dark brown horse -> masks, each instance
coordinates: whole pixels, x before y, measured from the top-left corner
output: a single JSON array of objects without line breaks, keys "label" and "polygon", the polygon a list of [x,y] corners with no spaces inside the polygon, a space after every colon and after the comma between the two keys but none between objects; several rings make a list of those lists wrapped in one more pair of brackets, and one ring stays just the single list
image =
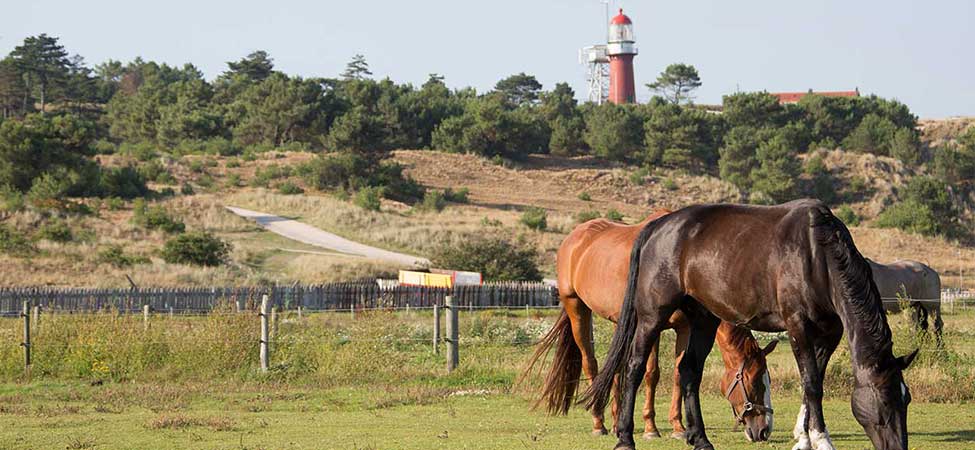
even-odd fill
[{"label": "dark brown horse", "polygon": [[[573,400],[581,371],[591,381],[597,372],[590,327],[593,313],[615,322],[622,304],[629,267],[629,257],[634,242],[646,223],[669,212],[664,210],[656,212],[639,225],[623,225],[603,219],[592,220],[577,226],[563,241],[557,255],[558,289],[563,311],[558,321],[539,346],[529,368],[555,347],[556,355],[546,381],[539,404],[545,404],[552,414],[565,414]],[[718,341],[721,347],[726,369],[721,381],[721,389],[730,402],[735,418],[745,424],[745,436],[752,441],[766,441],[772,429],[772,411],[770,397],[770,382],[765,355],[775,347],[775,341],[763,350],[759,346],[749,330],[725,323],[721,327]],[[646,378],[647,387],[643,413],[645,424],[644,438],[660,437],[656,426],[654,402],[659,375],[658,342],[654,342]],[[675,353],[678,361],[686,346],[689,326],[684,314],[678,311],[671,316],[665,328],[673,328],[677,334]],[[676,369],[669,420],[674,428],[673,437],[683,437],[684,428],[681,419],[681,400]],[[593,412],[593,434],[605,434],[603,410]]]},{"label": "dark brown horse", "polygon": [[818,200],[802,200],[776,206],[702,205],[688,207],[651,221],[641,232],[633,247],[626,294],[606,362],[583,399],[593,411],[603,410],[617,375],[622,386],[617,449],[633,449],[633,403],[651,348],[674,311],[681,310],[688,316],[691,328],[688,346],[679,365],[681,392],[684,398],[687,425],[686,440],[697,449],[714,449],[705,433],[698,393],[705,361],[721,319],[761,331],[788,331],[803,384],[803,403],[797,425],[798,449],[833,450],[822,411],[823,381],[827,364],[845,330],[849,341],[854,381],[852,412],[877,449],[907,450],[907,410],[911,395],[901,375],[917,353],[897,359],[892,352],[892,337],[870,267],[855,246],[847,228]]}]

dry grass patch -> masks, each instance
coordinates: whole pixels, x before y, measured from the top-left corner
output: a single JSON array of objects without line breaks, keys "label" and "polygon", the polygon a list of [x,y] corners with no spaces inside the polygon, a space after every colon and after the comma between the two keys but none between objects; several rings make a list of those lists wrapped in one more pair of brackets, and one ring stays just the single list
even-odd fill
[{"label": "dry grass patch", "polygon": [[149,429],[156,430],[170,429],[177,430],[193,427],[204,427],[214,431],[235,431],[237,424],[233,419],[224,417],[192,417],[180,414],[164,414],[156,417],[147,422],[145,426]]}]

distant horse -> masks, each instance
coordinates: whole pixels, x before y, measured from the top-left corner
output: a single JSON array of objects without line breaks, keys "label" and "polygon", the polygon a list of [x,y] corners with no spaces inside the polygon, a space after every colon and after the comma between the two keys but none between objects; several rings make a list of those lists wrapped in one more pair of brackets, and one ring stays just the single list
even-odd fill
[{"label": "distant horse", "polygon": [[930,267],[920,262],[908,260],[901,260],[888,264],[880,264],[867,259],[886,310],[890,312],[899,312],[901,307],[899,299],[904,298],[914,310],[913,315],[916,325],[925,332],[928,328],[928,316],[933,317],[935,335],[940,339],[942,332],[943,324],[940,305],[941,285],[939,274]]},{"label": "distant horse", "polygon": [[[545,404],[552,414],[565,414],[573,401],[581,370],[591,382],[597,371],[591,336],[592,312],[615,322],[622,304],[630,261],[629,256],[635,240],[646,223],[670,211],[657,211],[639,225],[622,225],[603,219],[592,220],[578,226],[565,238],[558,252],[557,261],[559,294],[563,310],[557,322],[540,344],[529,366],[529,370],[555,346],[556,356],[545,383],[539,404]],[[774,349],[775,341],[762,350],[748,330],[724,322],[719,331],[719,342],[726,367],[720,388],[729,400],[736,420],[744,424],[746,437],[752,441],[767,441],[772,429],[772,407],[770,399],[770,382],[765,355]],[[649,369],[646,376],[647,388],[644,410],[645,438],[661,437],[655,423],[654,401],[660,374],[658,360],[659,340],[653,343]],[[674,328],[677,334],[675,353],[678,361],[686,346],[689,328],[685,315],[678,311],[670,317],[664,328]],[[669,418],[674,430],[673,437],[683,437],[684,428],[681,422],[681,402],[675,369],[674,386]],[[606,434],[601,409],[593,412],[593,434]]]},{"label": "distant horse", "polygon": [[852,412],[878,450],[907,450],[907,410],[911,397],[901,374],[918,352],[897,359],[892,352],[892,336],[869,265],[857,250],[847,228],[818,200],[800,200],[776,206],[716,205],[691,206],[663,216],[647,224],[634,243],[624,301],[606,360],[582,401],[593,411],[603,410],[617,375],[622,386],[617,449],[633,449],[633,414],[635,398],[651,349],[674,311],[680,310],[687,314],[691,329],[686,351],[679,364],[680,387],[687,420],[686,441],[697,449],[714,449],[706,435],[700,406],[699,389],[705,362],[721,320],[760,331],[788,331],[802,381],[804,405],[797,420],[795,449],[834,450],[825,424],[822,406],[823,384],[827,363],[845,331],[849,342],[853,376]]}]

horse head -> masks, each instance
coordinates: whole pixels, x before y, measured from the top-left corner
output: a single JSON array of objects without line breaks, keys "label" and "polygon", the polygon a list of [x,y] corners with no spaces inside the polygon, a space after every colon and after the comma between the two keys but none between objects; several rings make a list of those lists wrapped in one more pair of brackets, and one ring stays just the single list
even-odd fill
[{"label": "horse head", "polygon": [[763,349],[756,346],[749,351],[745,352],[737,368],[726,366],[725,372],[720,383],[722,391],[731,405],[732,412],[738,424],[744,426],[744,432],[748,440],[754,442],[767,441],[771,435],[773,424],[773,411],[771,399],[771,381],[767,365],[766,356],[777,346],[777,341],[773,341]]}]

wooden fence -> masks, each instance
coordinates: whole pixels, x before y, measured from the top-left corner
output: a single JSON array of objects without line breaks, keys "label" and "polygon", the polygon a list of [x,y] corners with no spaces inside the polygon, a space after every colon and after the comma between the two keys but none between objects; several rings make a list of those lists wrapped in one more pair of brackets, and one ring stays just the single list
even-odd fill
[{"label": "wooden fence", "polygon": [[53,312],[85,312],[112,310],[128,313],[141,313],[147,304],[152,311],[182,313],[206,313],[222,305],[239,311],[258,309],[263,295],[268,295],[271,306],[292,309],[300,307],[306,311],[424,308],[431,308],[435,305],[442,306],[446,296],[451,294],[457,306],[470,309],[526,306],[541,307],[558,305],[557,291],[554,287],[541,283],[490,283],[478,286],[460,286],[452,288],[440,288],[413,286],[380,287],[377,283],[363,283],[251,287],[170,288],[102,289],[66,288],[0,288],[0,315],[8,316],[19,315],[23,302],[28,300],[34,307]]}]

